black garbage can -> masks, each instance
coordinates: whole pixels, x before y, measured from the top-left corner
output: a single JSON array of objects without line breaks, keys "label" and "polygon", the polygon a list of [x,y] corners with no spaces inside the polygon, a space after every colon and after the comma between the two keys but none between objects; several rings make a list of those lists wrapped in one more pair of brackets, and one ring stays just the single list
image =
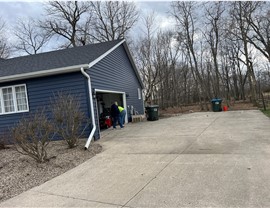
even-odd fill
[{"label": "black garbage can", "polygon": [[212,104],[212,108],[213,112],[217,112],[222,111],[221,102],[222,104],[222,99],[216,98],[211,100]]},{"label": "black garbage can", "polygon": [[150,121],[154,121],[159,119],[158,112],[158,110],[159,106],[157,105],[153,105],[145,107],[147,114],[147,120]]}]

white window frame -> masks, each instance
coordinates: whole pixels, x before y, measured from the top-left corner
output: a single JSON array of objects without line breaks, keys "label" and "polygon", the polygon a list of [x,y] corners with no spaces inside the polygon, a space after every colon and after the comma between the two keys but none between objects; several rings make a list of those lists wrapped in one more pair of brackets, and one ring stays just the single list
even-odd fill
[{"label": "white window frame", "polygon": [[[21,85],[16,85],[6,86],[0,87],[0,95],[1,109],[2,113],[1,111],[0,116],[3,115],[19,113],[29,112],[29,104],[28,99],[27,88],[26,84],[19,84]],[[10,112],[5,112],[4,99],[2,89],[6,89],[4,88],[12,88],[12,98],[13,96],[14,110],[16,111]],[[17,87],[21,87],[24,86],[25,88],[26,99],[26,103],[27,109],[25,110],[18,111],[18,108],[16,96],[16,92],[15,88]]]},{"label": "white window frame", "polygon": [[141,100],[142,98],[142,93],[140,88],[138,88],[138,99]]}]

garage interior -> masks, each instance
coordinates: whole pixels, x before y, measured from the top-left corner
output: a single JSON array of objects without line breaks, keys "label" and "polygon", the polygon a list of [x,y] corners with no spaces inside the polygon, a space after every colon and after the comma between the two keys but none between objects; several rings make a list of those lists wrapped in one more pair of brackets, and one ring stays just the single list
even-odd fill
[{"label": "garage interior", "polygon": [[112,93],[100,92],[96,92],[97,110],[98,110],[99,122],[100,130],[104,130],[110,128],[112,125],[111,115],[110,108],[111,110],[111,106],[116,100],[118,104],[119,105],[123,107],[124,107],[123,98],[123,94]]}]

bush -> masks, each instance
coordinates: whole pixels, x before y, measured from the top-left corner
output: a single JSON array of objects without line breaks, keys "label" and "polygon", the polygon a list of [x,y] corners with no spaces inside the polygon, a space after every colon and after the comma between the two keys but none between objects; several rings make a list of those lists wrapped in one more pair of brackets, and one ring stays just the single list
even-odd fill
[{"label": "bush", "polygon": [[16,126],[12,128],[12,134],[14,141],[16,149],[19,153],[30,156],[34,159],[39,163],[42,163],[48,160],[47,151],[47,147],[50,141],[51,141],[55,134],[54,126],[51,123],[47,118],[43,110],[38,110],[35,114],[30,114],[28,118],[22,118]]},{"label": "bush", "polygon": [[[73,148],[77,146],[79,138],[81,137],[84,131],[88,125],[88,123],[84,114],[80,109],[80,102],[78,101],[78,97],[76,97],[68,93],[58,92],[54,97],[52,103],[52,111],[55,124],[55,125],[57,129],[57,133],[65,140],[68,145],[69,148]],[[87,123],[85,127],[83,129],[83,123]]]},{"label": "bush", "polygon": [[0,134],[0,151],[1,149],[5,149],[9,148],[6,146],[9,144],[11,144],[10,135],[9,131],[5,131],[4,133]]},{"label": "bush", "polygon": [[2,149],[6,149],[5,135],[4,137],[4,135],[0,135],[0,151]]}]

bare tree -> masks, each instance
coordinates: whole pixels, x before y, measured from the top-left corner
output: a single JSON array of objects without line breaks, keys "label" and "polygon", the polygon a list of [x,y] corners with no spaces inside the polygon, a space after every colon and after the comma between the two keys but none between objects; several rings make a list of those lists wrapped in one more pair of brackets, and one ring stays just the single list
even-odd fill
[{"label": "bare tree", "polygon": [[195,15],[196,11],[197,2],[173,2],[171,7],[173,8],[172,14],[175,19],[177,25],[178,35],[178,39],[183,41],[189,58],[189,62],[192,73],[195,83],[196,92],[198,93],[198,97],[202,110],[204,107],[202,104],[202,97],[209,100],[210,98],[209,93],[206,89],[206,83],[204,83],[203,77],[199,69],[198,60],[198,56],[195,49],[196,46],[194,37],[198,35],[198,31],[195,24],[197,19]]},{"label": "bare tree", "polygon": [[257,2],[254,9],[257,10],[253,12],[249,12],[246,16],[245,14],[244,17],[246,21],[250,26],[251,30],[250,35],[247,36],[248,41],[258,50],[267,58],[270,63],[270,35],[269,37],[270,31],[270,8],[269,10],[270,3],[268,2]]},{"label": "bare tree", "polygon": [[42,50],[42,49],[50,39],[50,34],[44,30],[42,30],[34,19],[29,19],[26,21],[19,21],[15,29],[14,33],[18,40],[14,47],[15,48],[20,51],[27,53],[28,55],[35,54]]},{"label": "bare tree", "polygon": [[144,92],[145,98],[145,102],[147,102],[152,103],[155,96],[156,87],[160,80],[159,79],[159,73],[155,67],[154,66],[154,33],[156,29],[154,24],[155,22],[155,15],[156,14],[152,13],[143,18],[144,25],[145,27],[144,36],[139,39],[137,45],[135,49],[136,58],[137,62],[145,88]]},{"label": "bare tree", "polygon": [[219,97],[221,96],[220,91],[220,74],[218,64],[218,53],[222,28],[221,22],[222,20],[222,15],[225,9],[223,4],[225,3],[223,2],[211,2],[207,4],[206,5],[205,9],[207,22],[206,23],[208,27],[205,30],[205,38],[210,47],[210,49],[213,60],[215,71],[215,76],[214,93],[215,97]]},{"label": "bare tree", "polygon": [[92,7],[93,11],[93,17],[92,26],[93,30],[89,34],[95,41],[100,42],[109,41],[124,38],[129,30],[132,28],[138,19],[138,12],[134,3],[130,2],[110,1],[105,1],[103,2],[99,1],[91,2]]},{"label": "bare tree", "polygon": [[2,58],[4,59],[9,57],[10,53],[10,49],[7,38],[6,38],[4,33],[6,28],[6,25],[2,18],[0,16],[0,59]]},{"label": "bare tree", "polygon": [[249,48],[249,41],[250,23],[246,21],[245,17],[251,15],[257,8],[259,4],[258,2],[245,2],[237,1],[239,2],[235,2],[232,4],[231,15],[232,15],[236,30],[235,31],[231,31],[236,38],[236,39],[240,39],[243,45],[243,49],[242,53],[244,57],[244,60],[240,57],[238,57],[238,59],[243,62],[242,63],[246,65],[247,69],[248,77],[250,88],[250,97],[253,104],[256,105],[257,103],[256,83],[256,79],[251,58],[251,54]]},{"label": "bare tree", "polygon": [[156,38],[154,48],[154,65],[159,74],[159,79],[160,81],[158,87],[160,95],[159,94],[160,103],[161,107],[165,108],[168,107],[174,107],[179,105],[180,99],[179,92],[181,92],[181,85],[179,85],[181,82],[181,74],[177,68],[177,63],[180,51],[179,42],[175,41],[175,34],[171,31],[159,31]]},{"label": "bare tree", "polygon": [[46,5],[45,9],[47,18],[40,23],[40,27],[44,29],[49,33],[56,36],[64,39],[65,43],[61,46],[62,48],[75,47],[79,45],[84,45],[87,40],[85,34],[81,33],[86,31],[85,26],[89,26],[87,23],[91,17],[89,11],[90,5],[88,2],[68,1],[49,1]]}]

